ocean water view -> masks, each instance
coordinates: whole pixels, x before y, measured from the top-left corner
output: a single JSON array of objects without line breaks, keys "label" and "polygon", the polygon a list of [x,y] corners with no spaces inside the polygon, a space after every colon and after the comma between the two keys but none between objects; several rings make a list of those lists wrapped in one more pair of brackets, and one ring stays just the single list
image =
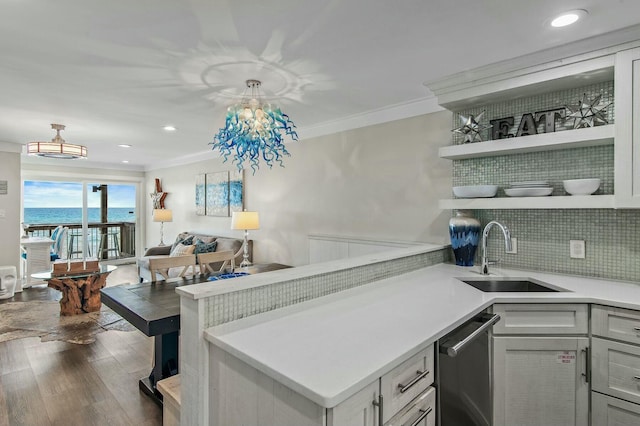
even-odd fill
[{"label": "ocean water view", "polygon": [[[82,223],[82,208],[72,208],[46,207],[44,208],[24,208],[24,223],[29,225],[48,224],[71,224]],[[135,222],[136,219],[135,208],[108,208],[108,222]],[[100,223],[100,207],[97,208],[88,208],[88,223]]]}]

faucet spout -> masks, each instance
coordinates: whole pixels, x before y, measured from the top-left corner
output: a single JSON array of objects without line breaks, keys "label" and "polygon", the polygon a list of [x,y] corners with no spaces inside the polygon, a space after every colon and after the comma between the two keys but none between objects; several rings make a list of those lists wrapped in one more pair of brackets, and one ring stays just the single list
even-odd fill
[{"label": "faucet spout", "polygon": [[512,250],[510,230],[504,225],[496,221],[490,221],[485,227],[483,231],[482,240],[482,261],[481,270],[482,274],[486,275],[490,274],[489,273],[488,267],[492,262],[488,260],[487,251],[487,238],[493,226],[497,226],[502,232],[505,239],[505,250],[510,251]]}]

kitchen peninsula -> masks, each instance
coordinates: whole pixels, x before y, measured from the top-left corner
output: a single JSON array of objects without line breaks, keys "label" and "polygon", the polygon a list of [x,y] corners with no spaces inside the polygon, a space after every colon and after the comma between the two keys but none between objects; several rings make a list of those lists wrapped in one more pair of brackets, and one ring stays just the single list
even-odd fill
[{"label": "kitchen peninsula", "polygon": [[[200,325],[200,344],[203,351],[199,366],[207,377],[198,383],[200,392],[206,394],[200,405],[183,405],[183,424],[195,424],[196,417],[209,424],[224,424],[225,415],[240,415],[231,402],[234,397],[245,398],[243,404],[251,404],[252,387],[251,378],[263,388],[271,389],[272,395],[268,409],[274,416],[291,401],[296,401],[297,413],[294,422],[305,419],[304,424],[340,424],[338,408],[372,385],[376,387],[379,379],[416,356],[433,352],[436,341],[478,313],[495,305],[552,306],[557,312],[546,315],[561,317],[568,306],[605,306],[613,309],[640,310],[640,284],[527,271],[492,269],[494,274],[505,277],[532,278],[564,291],[545,293],[484,293],[460,281],[462,277],[479,277],[475,268],[464,268],[441,262],[376,280],[370,283],[257,315],[211,326]],[[343,274],[352,269],[371,268],[378,264],[391,262],[406,265],[421,257],[441,252],[439,247],[401,249],[388,253],[309,266],[295,271],[276,271],[271,285],[279,285],[306,275],[309,284],[323,276]],[[210,289],[192,287],[181,291],[183,309],[195,304],[210,305],[211,297],[233,298],[237,288],[226,294],[212,294]],[[245,289],[266,285],[266,275],[244,283]],[[377,419],[371,394],[365,392],[367,409]],[[576,357],[572,368],[582,370],[588,363]],[[238,372],[249,381],[234,385]],[[248,416],[261,412],[256,405],[257,411],[245,410]],[[594,357],[593,365],[605,361]],[[251,425],[251,418],[241,419]],[[196,338],[190,332],[186,339]],[[292,414],[281,412],[284,418]],[[393,412],[383,415],[386,420]],[[588,392],[588,383],[582,386]]]}]

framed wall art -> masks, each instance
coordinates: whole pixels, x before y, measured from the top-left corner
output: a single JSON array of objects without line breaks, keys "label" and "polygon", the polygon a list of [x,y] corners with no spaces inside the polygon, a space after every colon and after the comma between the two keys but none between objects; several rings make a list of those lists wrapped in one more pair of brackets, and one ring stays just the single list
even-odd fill
[{"label": "framed wall art", "polygon": [[205,174],[196,175],[195,195],[195,199],[196,215],[200,216],[204,216],[206,214],[205,207]]},{"label": "framed wall art", "polygon": [[231,212],[243,210],[243,171],[229,171],[200,174],[196,176],[196,191],[195,193],[196,215],[201,215],[223,217],[227,217],[231,216]]}]

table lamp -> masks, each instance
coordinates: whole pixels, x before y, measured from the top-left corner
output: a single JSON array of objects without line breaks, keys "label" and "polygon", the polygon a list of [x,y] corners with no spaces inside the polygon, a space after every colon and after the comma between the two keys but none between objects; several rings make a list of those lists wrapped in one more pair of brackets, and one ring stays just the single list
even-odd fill
[{"label": "table lamp", "polygon": [[259,229],[259,219],[258,212],[250,211],[245,211],[241,212],[232,212],[231,229],[238,230],[244,230],[244,240],[243,247],[244,245],[243,259],[239,267],[244,268],[251,266],[251,262],[249,261],[248,248],[248,230],[255,230]]},{"label": "table lamp", "polygon": [[172,222],[172,210],[166,209],[153,209],[153,222],[161,222],[160,235],[160,241],[159,246],[164,246],[163,237],[163,226],[164,222]]}]

